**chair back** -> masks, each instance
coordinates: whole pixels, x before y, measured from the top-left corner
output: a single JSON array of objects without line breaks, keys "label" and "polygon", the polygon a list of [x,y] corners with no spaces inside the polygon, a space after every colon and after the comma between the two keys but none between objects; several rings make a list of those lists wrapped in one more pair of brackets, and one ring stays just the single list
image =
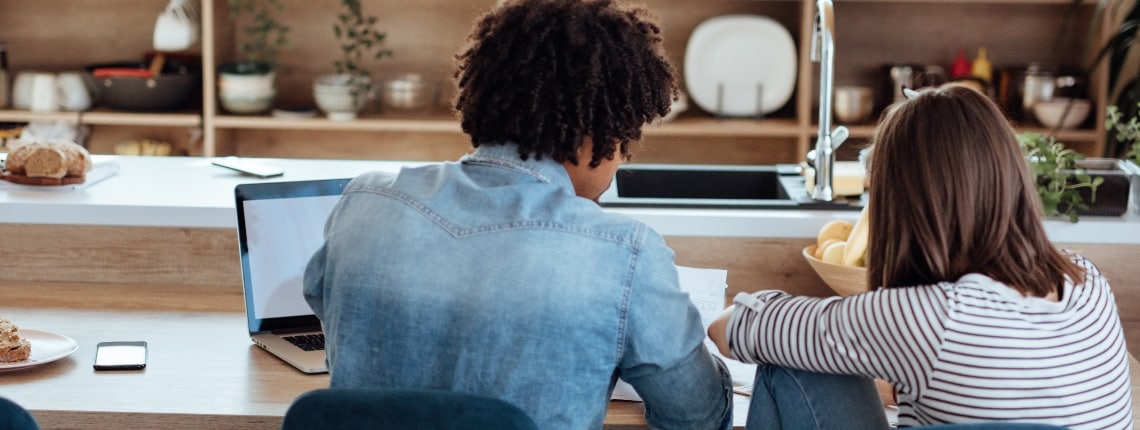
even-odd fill
[{"label": "chair back", "polygon": [[0,430],[39,430],[39,426],[27,410],[15,403],[5,398],[0,397]]},{"label": "chair back", "polygon": [[500,399],[473,394],[436,390],[337,389],[314,390],[303,394],[295,400],[287,411],[283,421],[282,430],[306,430],[311,429],[344,430],[352,429],[415,430],[537,430],[537,425],[527,414],[516,406]]}]

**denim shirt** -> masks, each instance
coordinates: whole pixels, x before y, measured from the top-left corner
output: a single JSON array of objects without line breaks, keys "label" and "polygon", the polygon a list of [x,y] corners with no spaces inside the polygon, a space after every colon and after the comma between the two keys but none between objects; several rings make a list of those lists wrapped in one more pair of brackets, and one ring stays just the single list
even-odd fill
[{"label": "denim shirt", "polygon": [[457,162],[402,169],[398,174],[368,173],[353,179],[326,224],[325,243],[310,260],[304,278],[304,295],[324,326],[332,388],[431,388],[476,393],[504,399],[522,408],[544,429],[601,429],[616,377],[629,382],[644,400],[648,424],[657,429],[711,429],[731,426],[731,381],[721,362],[707,352],[698,312],[679,287],[672,252],[657,232],[623,215],[604,212],[595,202],[576,196],[565,168],[548,158],[521,160],[514,144],[483,146]]}]

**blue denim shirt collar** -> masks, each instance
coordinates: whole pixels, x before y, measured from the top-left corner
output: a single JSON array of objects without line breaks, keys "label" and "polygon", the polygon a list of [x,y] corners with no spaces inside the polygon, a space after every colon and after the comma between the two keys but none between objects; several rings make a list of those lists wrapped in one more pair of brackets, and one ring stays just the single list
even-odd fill
[{"label": "blue denim shirt collar", "polygon": [[574,193],[573,185],[568,174],[562,164],[554,160],[548,155],[543,156],[540,160],[532,153],[526,161],[521,159],[518,152],[518,145],[513,143],[503,144],[484,144],[476,148],[474,152],[464,156],[459,161],[463,163],[474,163],[492,165],[508,169],[519,171],[534,177],[542,182],[556,185],[570,193]]}]

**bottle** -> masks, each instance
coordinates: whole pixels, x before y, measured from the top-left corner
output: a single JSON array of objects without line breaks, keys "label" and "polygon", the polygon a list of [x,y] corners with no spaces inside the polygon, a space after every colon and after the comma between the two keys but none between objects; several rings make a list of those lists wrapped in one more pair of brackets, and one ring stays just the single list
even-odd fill
[{"label": "bottle", "polygon": [[0,109],[4,109],[8,107],[9,103],[9,95],[10,91],[9,80],[9,75],[7,57],[7,47],[5,42],[0,41]]},{"label": "bottle", "polygon": [[991,82],[992,78],[992,66],[986,56],[986,51],[985,47],[980,47],[977,56],[973,61],[971,65],[970,74],[986,82],[987,84]]},{"label": "bottle", "polygon": [[969,61],[966,57],[966,53],[964,49],[960,49],[958,52],[956,57],[951,66],[950,79],[952,80],[968,76],[971,74],[971,66]]}]

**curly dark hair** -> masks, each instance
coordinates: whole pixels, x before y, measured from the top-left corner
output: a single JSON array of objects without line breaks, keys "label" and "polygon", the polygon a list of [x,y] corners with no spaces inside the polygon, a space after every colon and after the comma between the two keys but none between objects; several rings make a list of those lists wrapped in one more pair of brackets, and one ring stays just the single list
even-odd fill
[{"label": "curly dark hair", "polygon": [[454,105],[460,116],[463,131],[469,135],[474,146],[512,142],[519,145],[519,156],[525,160],[532,154],[539,160],[546,154],[556,161],[578,164],[577,151],[586,136],[593,140],[593,155],[589,165],[594,168],[604,159],[612,159],[619,150],[623,158],[630,155],[630,142],[640,140],[642,126],[668,113],[677,92],[676,70],[663,53],[661,31],[654,15],[642,6],[624,7],[611,0],[512,0],[482,16],[467,37],[467,45],[456,57],[459,63],[454,74],[459,91]]}]

